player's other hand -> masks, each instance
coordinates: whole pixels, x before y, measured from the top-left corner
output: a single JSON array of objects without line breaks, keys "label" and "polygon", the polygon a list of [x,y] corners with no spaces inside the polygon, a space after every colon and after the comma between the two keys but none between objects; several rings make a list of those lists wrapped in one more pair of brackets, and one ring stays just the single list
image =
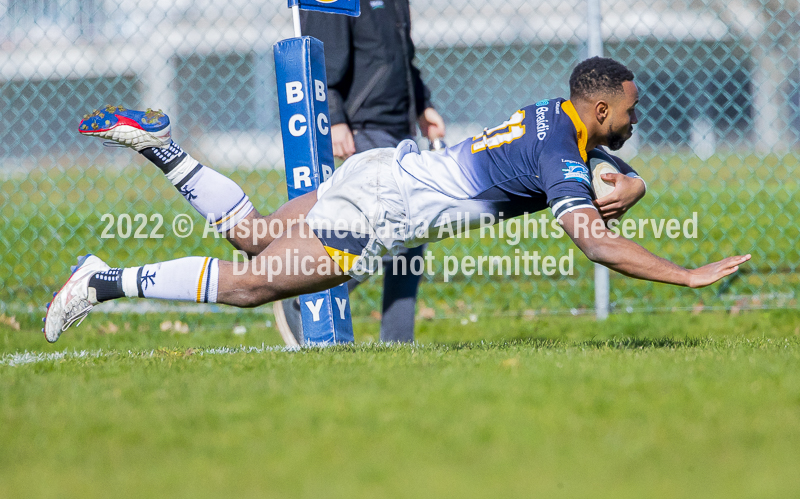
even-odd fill
[{"label": "player's other hand", "polygon": [[729,257],[717,262],[689,271],[689,279],[688,286],[692,288],[700,288],[711,284],[735,272],[739,269],[739,265],[751,259],[751,254],[741,256],[735,256]]},{"label": "player's other hand", "polygon": [[422,135],[432,141],[436,139],[441,139],[445,137],[445,125],[443,119],[434,108],[429,107],[425,109],[423,113],[418,120]]},{"label": "player's other hand", "polygon": [[335,157],[344,160],[356,153],[353,135],[347,123],[341,123],[331,126],[331,136],[333,147],[333,153]]},{"label": "player's other hand", "polygon": [[609,194],[594,201],[595,205],[604,221],[607,222],[612,219],[620,220],[631,207],[644,197],[645,193],[645,184],[641,179],[629,177],[623,174],[613,173],[600,175],[604,181],[614,184],[614,190]]}]

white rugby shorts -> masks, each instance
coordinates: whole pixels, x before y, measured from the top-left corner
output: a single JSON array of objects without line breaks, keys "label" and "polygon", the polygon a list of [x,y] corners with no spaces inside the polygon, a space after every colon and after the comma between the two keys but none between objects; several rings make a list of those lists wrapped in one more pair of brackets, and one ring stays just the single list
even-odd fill
[{"label": "white rugby shorts", "polygon": [[396,178],[396,150],[392,148],[378,148],[354,155],[347,159],[317,190],[317,201],[306,217],[306,222],[322,242],[327,252],[341,269],[356,280],[363,281],[371,274],[377,272],[381,264],[381,257],[388,252],[396,252],[404,246],[407,224],[407,212]]}]

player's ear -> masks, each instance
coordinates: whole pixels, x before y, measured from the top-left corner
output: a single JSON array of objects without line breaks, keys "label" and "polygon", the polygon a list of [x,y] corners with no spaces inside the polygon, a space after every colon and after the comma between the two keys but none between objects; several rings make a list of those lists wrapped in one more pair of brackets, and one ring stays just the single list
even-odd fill
[{"label": "player's ear", "polygon": [[600,100],[595,103],[595,112],[596,118],[599,124],[602,125],[608,116],[609,112],[609,103],[605,100]]}]

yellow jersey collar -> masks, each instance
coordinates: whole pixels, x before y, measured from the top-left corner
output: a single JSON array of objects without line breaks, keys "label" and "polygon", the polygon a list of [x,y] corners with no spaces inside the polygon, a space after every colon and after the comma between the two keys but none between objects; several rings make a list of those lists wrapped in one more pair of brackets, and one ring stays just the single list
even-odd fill
[{"label": "yellow jersey collar", "polygon": [[580,118],[576,110],[570,100],[566,100],[562,102],[561,107],[573,122],[577,132],[577,140],[579,151],[584,162],[587,162],[587,155],[586,148],[588,141],[588,132],[586,127]]}]

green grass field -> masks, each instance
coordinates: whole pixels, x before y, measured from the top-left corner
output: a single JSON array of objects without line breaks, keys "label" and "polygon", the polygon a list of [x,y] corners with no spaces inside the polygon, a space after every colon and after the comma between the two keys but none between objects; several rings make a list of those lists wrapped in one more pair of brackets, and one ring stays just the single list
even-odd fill
[{"label": "green grass field", "polygon": [[[122,169],[66,166],[5,177],[0,185],[0,362],[0,497],[670,497],[800,497],[800,315],[796,301],[800,205],[796,157],[719,156],[705,162],[675,154],[635,165],[649,181],[649,196],[628,216],[683,219],[698,211],[700,237],[695,240],[639,240],[647,247],[681,264],[694,265],[735,252],[753,254],[753,260],[737,278],[697,291],[635,281],[612,275],[614,310],[662,309],[671,313],[618,313],[602,324],[592,320],[592,268],[583,257],[576,258],[576,276],[556,278],[461,276],[446,284],[440,271],[423,282],[420,304],[438,319],[418,322],[416,346],[378,346],[378,321],[368,318],[381,299],[377,281],[361,286],[352,299],[357,345],[323,350],[283,351],[268,312],[134,314],[97,312],[53,346],[42,339],[39,309],[63,281],[76,255],[91,251],[121,266],[192,255],[230,256],[225,241],[173,236],[168,225],[174,215],[190,211],[168,182],[141,161]],[[163,215],[162,239],[102,239],[104,213]],[[280,172],[233,172],[258,207],[268,211],[280,205],[286,195]],[[495,239],[474,237],[430,245],[435,257],[509,253],[512,247]],[[560,257],[573,246],[569,241],[531,239],[517,247]],[[161,330],[165,320],[185,323],[188,335]],[[233,335],[234,324],[247,327],[245,336]]]},{"label": "green grass field", "polygon": [[[356,346],[288,352],[272,349],[280,340],[260,316],[219,314],[149,315],[92,314],[80,328],[69,330],[56,345],[46,345],[32,315],[19,316],[20,331],[0,324],[0,497],[552,497],[665,498],[798,497],[800,488],[800,311],[618,315],[601,324],[588,317],[493,318],[463,325],[458,319],[419,322],[417,346],[389,347],[362,341],[377,336],[378,321],[356,321]],[[189,335],[161,332],[159,321],[180,319],[189,325]],[[233,321],[248,327],[244,337],[231,334]],[[108,335],[110,321],[119,329]]]}]

